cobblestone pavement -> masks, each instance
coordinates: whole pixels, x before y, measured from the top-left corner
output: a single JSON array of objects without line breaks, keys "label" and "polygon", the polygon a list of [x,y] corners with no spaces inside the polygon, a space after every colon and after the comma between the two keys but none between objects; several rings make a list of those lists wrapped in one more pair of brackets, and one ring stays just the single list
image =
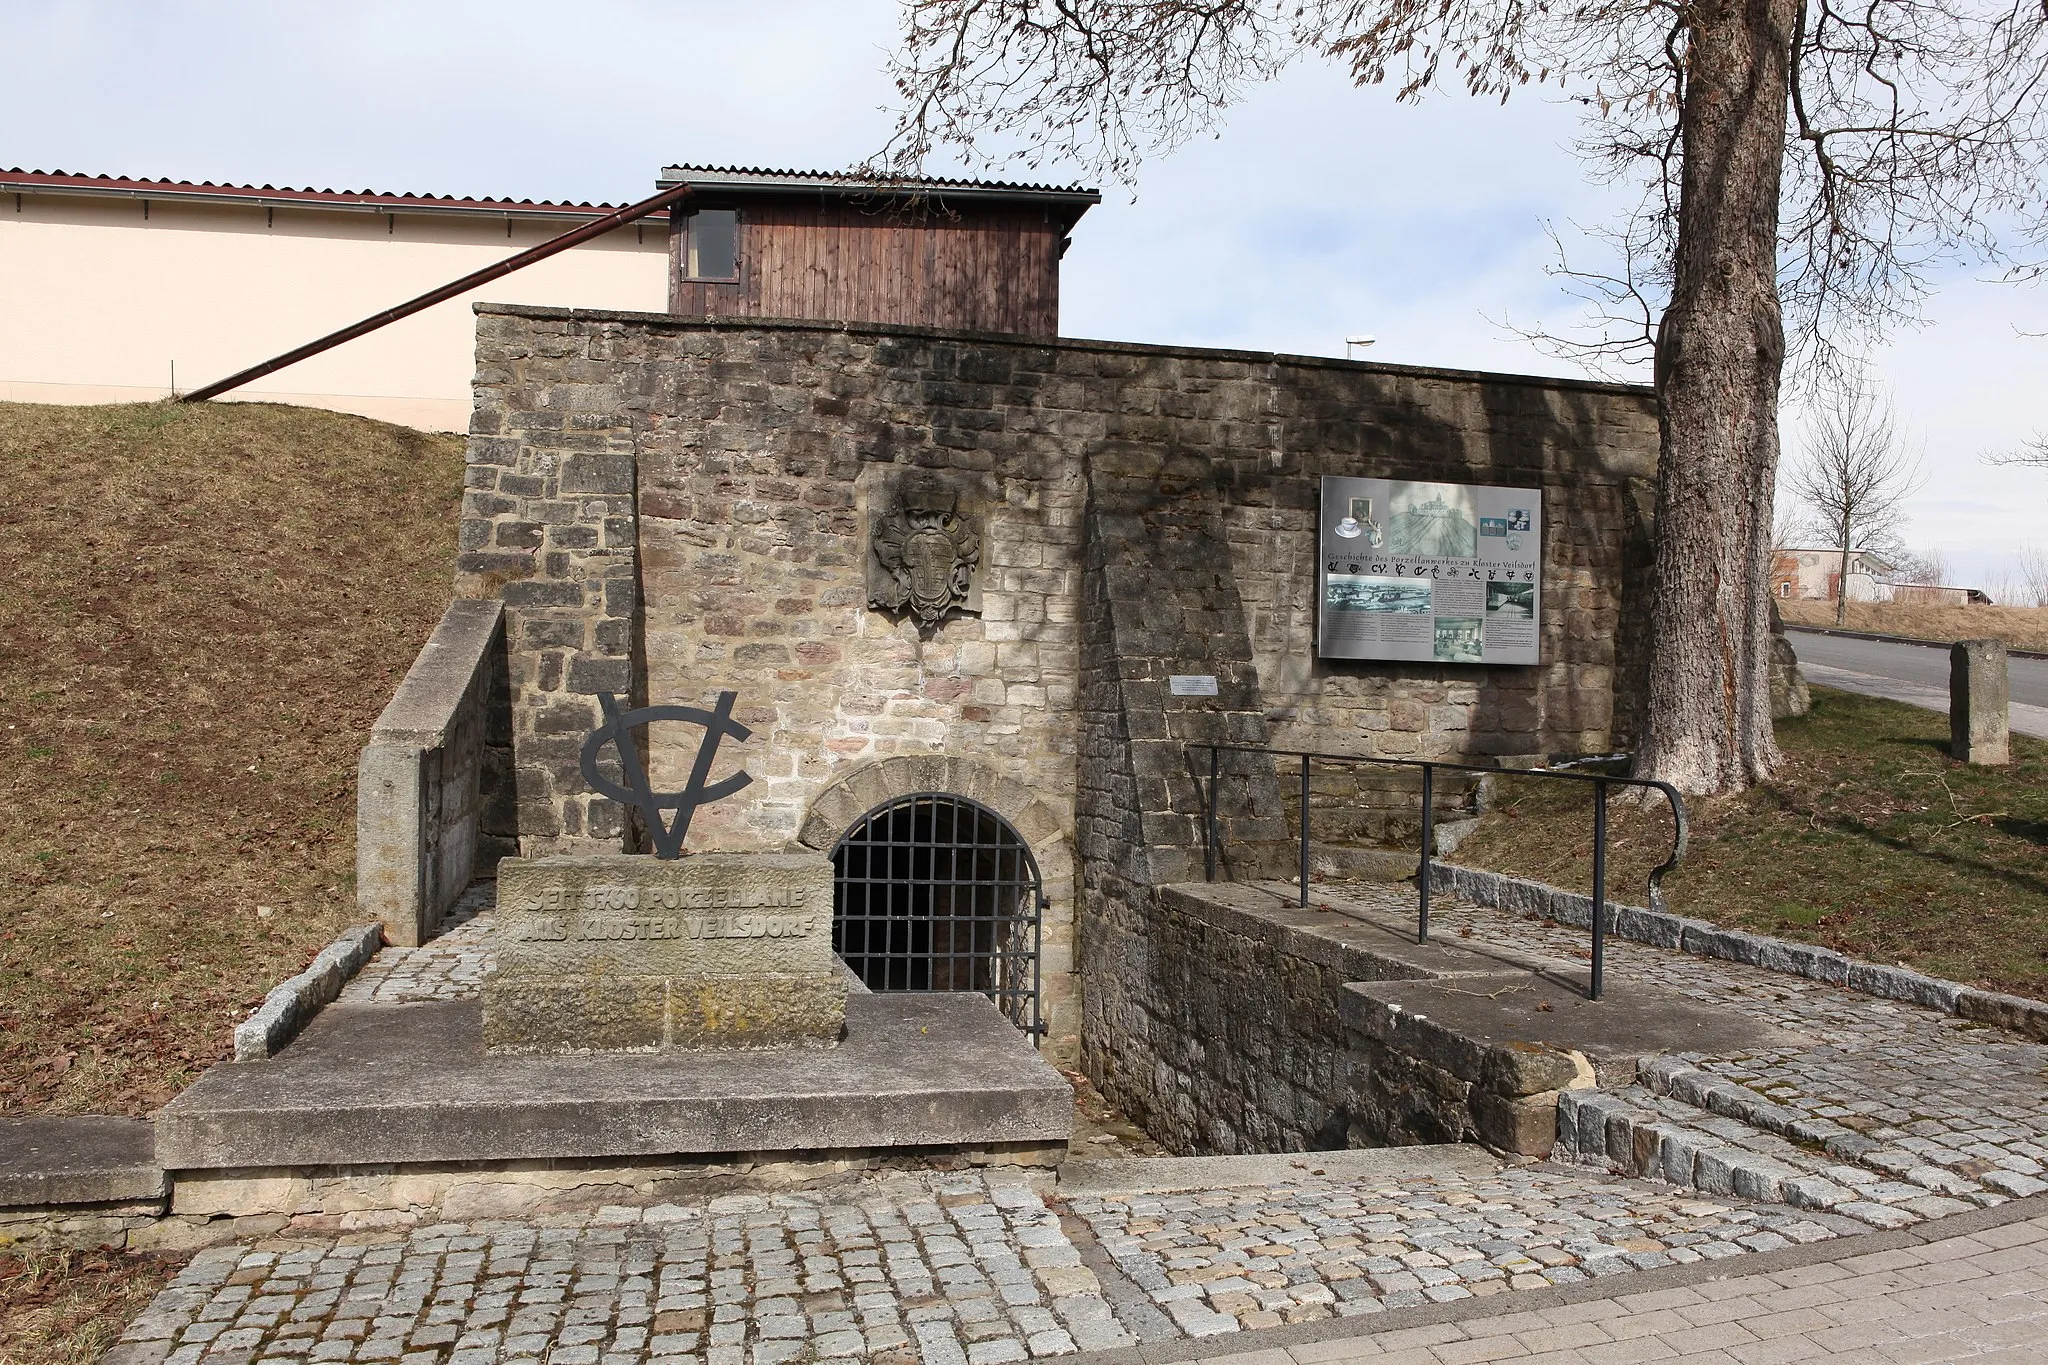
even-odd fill
[{"label": "cobblestone pavement", "polygon": [[1677,1361],[1690,1365],[1792,1365],[1821,1361],[1849,1361],[1880,1365],[1923,1365],[1966,1360],[1976,1365],[2039,1365],[2048,1358],[2048,1218],[2037,1218],[1975,1233],[1775,1272],[1735,1276],[1684,1286],[1615,1295],[1531,1311],[1509,1311],[1279,1349],[1200,1356],[1203,1365],[1468,1365],[1472,1362],[1512,1361],[1519,1365],[1607,1365],[1611,1362]]},{"label": "cobblestone pavement", "polygon": [[[1604,1179],[1585,1172],[1510,1167],[1487,1179],[1423,1179],[1376,1184],[1305,1177],[1271,1186],[1170,1195],[1074,1198],[1067,1209],[1085,1222],[1119,1272],[1183,1333],[1200,1336],[1583,1282],[1590,1278],[1773,1250],[1866,1230],[1850,1220],[1786,1209],[1746,1207],[1638,1181]],[[1149,1339],[1157,1316],[1129,1306],[1120,1310],[1128,1326]]]},{"label": "cobblestone pavement", "polygon": [[[1041,1199],[1020,1173],[891,1175],[825,1191],[729,1196],[704,1204],[274,1241],[204,1253],[131,1327],[109,1365],[306,1365],[343,1360],[445,1365],[531,1360],[567,1365],[773,1365],[800,1359],[977,1365],[1339,1319],[1471,1309],[1469,1320],[1256,1354],[1257,1365],[1306,1365],[1347,1358],[1439,1364],[1484,1359],[1773,1361],[1848,1358],[1896,1362],[1964,1358],[2048,1361],[2048,1220],[2010,1224],[2027,1238],[1930,1244],[1921,1260],[1852,1259],[1780,1275],[1741,1276],[1742,1257],[1896,1225],[1887,1219],[1727,1197],[1570,1167],[1524,1165],[1485,1176],[1355,1180],[1301,1176],[1250,1189]],[[1648,1117],[1699,1128],[1783,1160],[1847,1202],[1835,1207],[1891,1210],[1900,1224],[2048,1189],[2048,1048],[1931,1011],[1738,964],[1611,940],[1608,973],[1618,987],[1641,981],[1766,1019],[1811,1041],[1763,1052],[1666,1058],[1756,1092],[1798,1142],[1636,1085],[1624,1092]],[[489,956],[487,911],[418,949],[383,949],[343,997],[377,1002],[462,998],[476,993]],[[1583,960],[1585,932],[1444,900],[1434,912],[1438,932]],[[1739,1277],[1643,1297],[1626,1290],[1628,1276],[1710,1261]],[[1370,918],[1411,919],[1406,888],[1330,888],[1323,898]],[[1538,1312],[1495,1311],[1485,1299],[1527,1291],[1575,1293],[1612,1282],[1615,1296]]]},{"label": "cobblestone pavement", "polygon": [[[1718,1079],[1744,1086],[1766,1102],[1778,1132],[1764,1133],[1638,1091],[1640,1105],[1827,1177],[1847,1201],[1908,1210],[1907,1221],[2048,1190],[2048,1046],[1946,1014],[1748,965],[1609,938],[1606,965],[1612,983],[1644,982],[1781,1026],[1808,1040],[1797,1046],[1726,1054],[1683,1052],[1673,1055]],[[1571,960],[1589,958],[1588,932],[1443,898],[1432,903],[1432,935],[1495,943]],[[1319,899],[1381,921],[1413,926],[1414,892],[1402,887],[1328,888]]]},{"label": "cobblestone pavement", "polygon": [[820,1357],[940,1365],[987,1365],[1131,1343],[1058,1221],[1020,1175],[904,1176],[854,1192],[726,1196],[699,1207],[624,1208],[524,1222],[433,1226],[399,1237],[355,1235],[302,1243],[287,1240],[202,1253],[128,1329],[108,1365],[357,1361],[468,1365],[543,1358],[555,1365],[621,1365],[653,1359],[671,1365],[767,1365]]},{"label": "cobblestone pavement", "polygon": [[356,1003],[401,1003],[472,998],[478,994],[489,958],[489,939],[494,917],[487,911],[471,911],[465,918],[418,948],[384,946],[344,988],[339,999]]},{"label": "cobblestone pavement", "polygon": [[1859,1226],[1829,1215],[1740,1205],[1586,1172],[1513,1168],[1485,1178],[1296,1179],[1261,1187],[1183,1195],[1088,1196],[1048,1207],[1020,1172],[896,1175],[833,1191],[729,1196],[706,1203],[297,1240],[290,1237],[203,1253],[130,1327],[107,1365],[309,1365],[331,1361],[397,1361],[404,1365],[473,1365],[541,1358],[559,1365],[775,1365],[795,1359],[837,1358],[891,1365],[981,1365],[1474,1298],[1825,1240]]}]

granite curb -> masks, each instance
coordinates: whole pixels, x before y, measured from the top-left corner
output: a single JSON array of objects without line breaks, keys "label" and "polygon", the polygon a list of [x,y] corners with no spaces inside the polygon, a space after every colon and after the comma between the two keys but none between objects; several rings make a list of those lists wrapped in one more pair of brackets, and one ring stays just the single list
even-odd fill
[{"label": "granite curb", "polygon": [[[1350,1338],[1367,1338],[1414,1328],[1482,1320],[1514,1313],[1537,1312],[1591,1301],[1656,1292],[1720,1280],[1775,1273],[1926,1245],[2048,1215],[2048,1194],[1956,1214],[1894,1231],[1874,1231],[1741,1256],[1623,1273],[1580,1282],[1349,1317],[1086,1352],[1060,1357],[1061,1365],[1173,1365],[1199,1359],[1220,1359]],[[1543,1163],[1537,1169],[1584,1170]]]},{"label": "granite curb", "polygon": [[234,1030],[233,1061],[240,1063],[266,1060],[284,1048],[325,1005],[335,1000],[349,980],[373,957],[383,943],[382,924],[376,922],[350,927],[323,949],[308,967],[271,989],[261,1006]]},{"label": "granite curb", "polygon": [[[1641,943],[1754,966],[1846,988],[1866,995],[1914,1004],[2011,1031],[2039,1041],[2048,1041],[2048,1004],[1935,978],[1904,967],[1889,967],[1854,959],[1829,949],[1777,939],[1670,913],[1609,901],[1609,932]],[[1440,876],[1443,890],[1488,907],[1582,927],[1591,927],[1592,897],[1509,875],[1432,860],[1432,883]]]}]

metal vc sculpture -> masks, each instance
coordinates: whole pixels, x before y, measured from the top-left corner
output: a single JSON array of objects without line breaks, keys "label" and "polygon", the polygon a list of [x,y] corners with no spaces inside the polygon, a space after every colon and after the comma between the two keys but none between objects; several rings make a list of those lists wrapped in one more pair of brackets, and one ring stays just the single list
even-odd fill
[{"label": "metal vc sculpture", "polygon": [[[581,752],[580,770],[593,789],[601,794],[639,811],[649,832],[657,859],[679,859],[695,810],[734,795],[750,783],[752,777],[742,769],[708,786],[706,782],[722,737],[729,735],[741,743],[750,738],[750,729],[731,718],[737,693],[722,690],[712,710],[676,705],[659,705],[621,711],[617,697],[607,692],[598,693],[606,722],[587,737]],[[632,730],[656,721],[678,721],[702,726],[704,730],[686,786],[678,793],[659,793],[652,791],[640,753],[632,738]],[[606,743],[615,745],[626,785],[619,785],[601,772],[598,759]],[[673,820],[664,818],[664,811],[674,811]]]}]

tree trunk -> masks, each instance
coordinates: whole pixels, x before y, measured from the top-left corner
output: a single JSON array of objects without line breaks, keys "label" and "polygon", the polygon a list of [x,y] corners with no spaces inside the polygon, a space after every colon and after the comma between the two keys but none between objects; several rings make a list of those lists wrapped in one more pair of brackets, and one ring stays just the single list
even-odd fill
[{"label": "tree trunk", "polygon": [[1847,583],[1850,570],[1850,557],[1849,540],[1851,528],[1849,518],[1844,516],[1840,528],[1840,555],[1838,581],[1836,625],[1843,626],[1846,622]]},{"label": "tree trunk", "polygon": [[1672,296],[1659,335],[1660,460],[1648,696],[1635,771],[1695,793],[1737,790],[1768,777],[1779,761],[1769,708],[1769,537],[1779,441],[1776,416],[1785,341],[1775,279],[1780,185],[1788,95],[1788,56],[1796,0],[1702,0],[1690,7],[1685,97],[1681,113],[1682,179]]}]

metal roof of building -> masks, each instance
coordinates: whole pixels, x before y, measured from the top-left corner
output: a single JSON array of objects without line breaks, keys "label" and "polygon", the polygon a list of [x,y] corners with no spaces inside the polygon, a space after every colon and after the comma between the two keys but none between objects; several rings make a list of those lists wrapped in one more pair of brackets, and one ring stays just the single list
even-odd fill
[{"label": "metal roof of building", "polygon": [[687,183],[704,190],[734,192],[814,191],[834,194],[895,196],[928,195],[944,198],[980,198],[1060,204],[1082,209],[1101,202],[1100,191],[1077,184],[1063,186],[960,179],[880,176],[849,172],[814,172],[763,168],[673,165],[663,168],[658,182],[664,185]]},{"label": "metal roof of building", "polygon": [[51,192],[144,199],[387,212],[433,212],[568,219],[597,218],[622,206],[614,204],[485,198],[248,185],[36,171],[0,168],[0,193]]}]

